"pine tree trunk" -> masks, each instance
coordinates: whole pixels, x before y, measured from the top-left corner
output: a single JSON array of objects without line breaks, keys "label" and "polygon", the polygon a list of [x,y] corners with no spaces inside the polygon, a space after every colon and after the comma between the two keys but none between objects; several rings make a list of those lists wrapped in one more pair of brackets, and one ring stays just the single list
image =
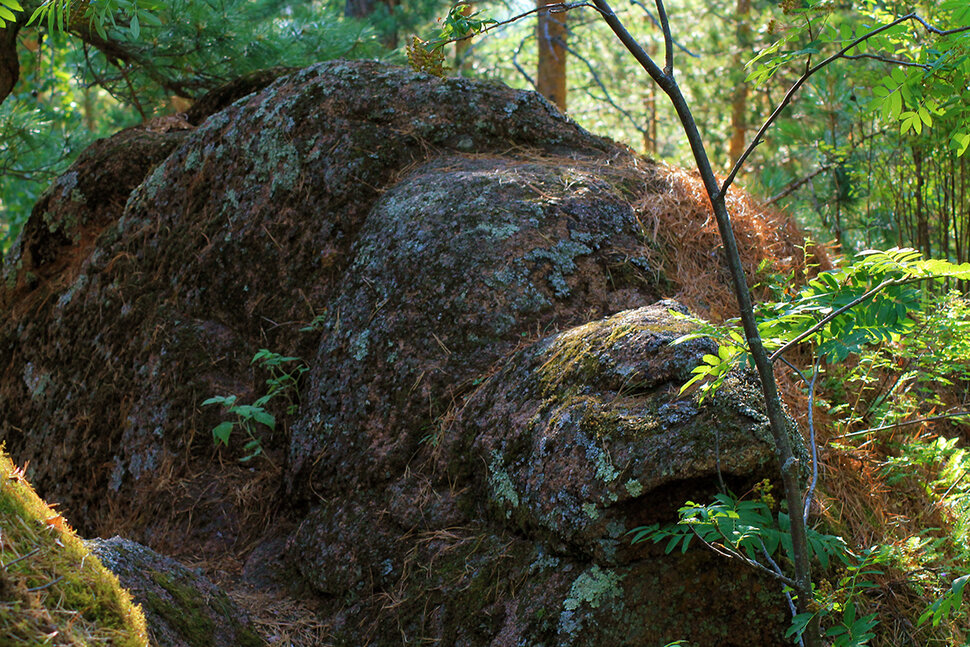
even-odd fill
[{"label": "pine tree trunk", "polygon": [[[566,110],[566,51],[565,47],[567,35],[566,12],[553,13],[543,10],[538,16],[537,34],[538,52],[537,91],[565,112]],[[558,0],[537,0],[537,7],[543,7],[553,4],[558,4]]]},{"label": "pine tree trunk", "polygon": [[744,67],[751,42],[751,31],[748,19],[750,11],[750,0],[737,0],[736,10],[737,30],[737,48],[734,69],[740,71],[740,75],[736,80],[732,98],[731,127],[731,135],[729,151],[729,159],[731,163],[738,159],[746,148],[746,121],[748,88],[744,76]]}]

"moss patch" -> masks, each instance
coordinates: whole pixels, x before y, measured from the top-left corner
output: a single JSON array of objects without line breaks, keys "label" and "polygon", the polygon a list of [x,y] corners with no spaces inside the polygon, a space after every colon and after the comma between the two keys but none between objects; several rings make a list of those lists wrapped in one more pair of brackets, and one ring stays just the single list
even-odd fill
[{"label": "moss patch", "polygon": [[5,454],[0,453],[0,635],[6,644],[29,645],[80,645],[148,646],[144,616],[118,581],[84,546],[63,519],[36,495],[30,485]]}]

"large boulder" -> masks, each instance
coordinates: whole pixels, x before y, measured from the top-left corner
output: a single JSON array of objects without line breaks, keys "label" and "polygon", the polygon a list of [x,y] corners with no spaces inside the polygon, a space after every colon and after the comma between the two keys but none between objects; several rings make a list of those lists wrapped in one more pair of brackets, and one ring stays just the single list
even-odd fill
[{"label": "large boulder", "polygon": [[[703,552],[668,558],[654,547],[631,547],[624,533],[643,522],[671,520],[685,498],[710,496],[722,481],[739,488],[774,473],[757,383],[739,374],[722,393],[703,403],[678,388],[709,344],[668,345],[688,329],[673,303],[644,307],[677,290],[662,269],[676,262],[677,247],[657,248],[655,228],[671,187],[664,169],[578,127],[537,94],[461,79],[440,79],[371,62],[335,62],[278,72],[218,95],[207,110],[219,110],[193,130],[179,122],[103,141],[61,178],[35,210],[20,242],[5,261],[0,297],[0,438],[69,517],[93,534],[124,533],[158,548],[242,560],[263,537],[245,566],[253,582],[315,598],[335,644],[394,644],[426,639],[449,644],[655,644],[684,637],[702,644],[779,644],[786,610],[774,584]],[[211,431],[223,414],[201,403],[216,394],[251,403],[282,377],[250,366],[259,347],[300,358],[307,371],[289,391],[266,404],[276,428],[236,425],[225,449],[213,445]],[[104,151],[146,149],[130,175],[105,163]],[[263,454],[240,463],[252,450],[255,437]]]}]

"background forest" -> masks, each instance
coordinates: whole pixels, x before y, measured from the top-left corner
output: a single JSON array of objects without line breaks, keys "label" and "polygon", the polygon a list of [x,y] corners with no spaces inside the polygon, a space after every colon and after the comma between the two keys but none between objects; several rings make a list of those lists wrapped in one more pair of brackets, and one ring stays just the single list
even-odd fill
[{"label": "background forest", "polygon": [[[766,2],[759,0],[686,0],[667,7],[678,59],[678,77],[717,171],[727,173],[812,58],[836,51],[840,43],[914,10],[946,37],[908,23],[884,33],[813,75],[741,169],[740,182],[765,205],[785,210],[844,267],[832,274],[843,286],[872,279],[881,269],[847,264],[858,251],[899,247],[962,265],[970,252],[970,34],[970,5],[964,0],[933,2]],[[812,523],[829,537],[841,537],[852,559],[823,564],[816,579],[818,605],[826,614],[830,641],[839,645],[967,645],[970,620],[961,596],[970,570],[970,417],[970,306],[964,298],[965,281],[931,282],[909,296],[898,330],[850,339],[850,330],[839,330],[845,351],[833,354],[809,348],[793,365],[786,402],[817,434],[821,475]],[[298,66],[336,57],[375,58],[406,65],[412,36],[436,37],[452,5],[435,0],[330,0],[294,3],[283,0],[96,0],[41,2],[0,0],[0,227],[0,252],[9,249],[40,193],[95,139],[152,118],[180,113],[206,92],[246,73],[274,66]],[[445,72],[539,90],[584,127],[669,164],[692,168],[690,151],[674,111],[593,9],[578,1],[566,12],[535,14],[536,3],[481,0],[458,12],[489,32],[445,47]],[[655,4],[631,0],[613,7],[652,56],[664,48]],[[786,276],[765,265],[756,278],[762,293],[777,303],[791,300],[809,276]],[[878,329],[888,316],[876,312],[871,328]],[[25,25],[38,7],[52,9]],[[747,498],[770,501],[768,491]],[[730,547],[731,537],[714,537]]]}]

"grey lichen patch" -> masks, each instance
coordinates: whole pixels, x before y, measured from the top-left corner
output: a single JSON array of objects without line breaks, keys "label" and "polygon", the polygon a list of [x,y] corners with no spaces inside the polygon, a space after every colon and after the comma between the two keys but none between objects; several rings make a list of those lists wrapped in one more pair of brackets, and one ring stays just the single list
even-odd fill
[{"label": "grey lichen patch", "polygon": [[257,172],[258,177],[267,178],[272,178],[271,191],[275,194],[279,189],[288,190],[293,188],[299,175],[301,167],[298,150],[291,142],[283,140],[278,132],[270,130],[262,133],[258,140],[256,148]]},{"label": "grey lichen patch", "polygon": [[625,487],[628,493],[633,497],[639,497],[643,493],[644,489],[643,485],[638,480],[634,479],[630,479],[625,483]]},{"label": "grey lichen patch", "polygon": [[474,232],[501,240],[508,239],[520,230],[520,226],[514,223],[502,223],[482,222],[475,227]]},{"label": "grey lichen patch", "polygon": [[59,177],[55,182],[54,187],[61,190],[61,196],[64,198],[68,198],[76,188],[78,184],[78,175],[77,171],[70,171]]},{"label": "grey lichen patch", "polygon": [[[157,196],[159,192],[167,188],[166,168],[166,164],[160,164],[129,197],[128,205],[126,205],[126,212],[130,211],[129,207],[133,204],[141,200],[147,204],[154,200]],[[119,221],[119,227],[121,227],[121,221]]]},{"label": "grey lichen patch", "polygon": [[538,548],[538,555],[534,561],[530,563],[527,570],[530,574],[540,573],[552,569],[558,568],[562,560],[557,556],[548,554],[541,545]]},{"label": "grey lichen patch", "polygon": [[63,294],[58,298],[57,307],[61,309],[68,305],[72,300],[75,294],[82,290],[86,287],[89,279],[87,274],[81,274]]},{"label": "grey lichen patch", "polygon": [[352,356],[358,361],[363,361],[367,357],[369,350],[369,342],[370,330],[366,329],[353,337],[350,344]]},{"label": "grey lichen patch", "polygon": [[36,400],[42,397],[51,382],[50,372],[35,369],[33,363],[27,362],[24,368],[23,379],[32,399]]},{"label": "grey lichen patch", "polygon": [[199,168],[201,160],[201,154],[198,148],[193,148],[186,156],[183,165],[184,170],[189,172],[194,171]]},{"label": "grey lichen patch", "polygon": [[493,499],[501,505],[507,504],[512,507],[506,510],[506,517],[510,518],[512,514],[512,509],[518,507],[520,503],[520,498],[504,465],[502,454],[498,451],[493,451],[491,463],[489,465],[488,479]]},{"label": "grey lichen patch", "polygon": [[570,295],[570,289],[565,277],[576,271],[576,257],[592,254],[593,250],[585,244],[572,240],[562,240],[550,248],[543,248],[532,250],[524,256],[525,261],[549,263],[551,267],[546,277],[557,298],[564,299]]},{"label": "grey lichen patch", "polygon": [[587,447],[587,457],[593,461],[596,469],[595,477],[609,483],[614,481],[619,477],[620,473],[615,468],[612,463],[608,453],[601,448],[593,445]]},{"label": "grey lichen patch", "polygon": [[595,563],[592,567],[582,573],[573,581],[569,593],[563,603],[558,625],[559,633],[574,637],[582,630],[584,621],[591,617],[587,614],[581,612],[581,607],[585,605],[593,609],[598,609],[606,603],[617,600],[622,604],[622,589],[620,585],[623,578],[613,570],[603,569]]}]

